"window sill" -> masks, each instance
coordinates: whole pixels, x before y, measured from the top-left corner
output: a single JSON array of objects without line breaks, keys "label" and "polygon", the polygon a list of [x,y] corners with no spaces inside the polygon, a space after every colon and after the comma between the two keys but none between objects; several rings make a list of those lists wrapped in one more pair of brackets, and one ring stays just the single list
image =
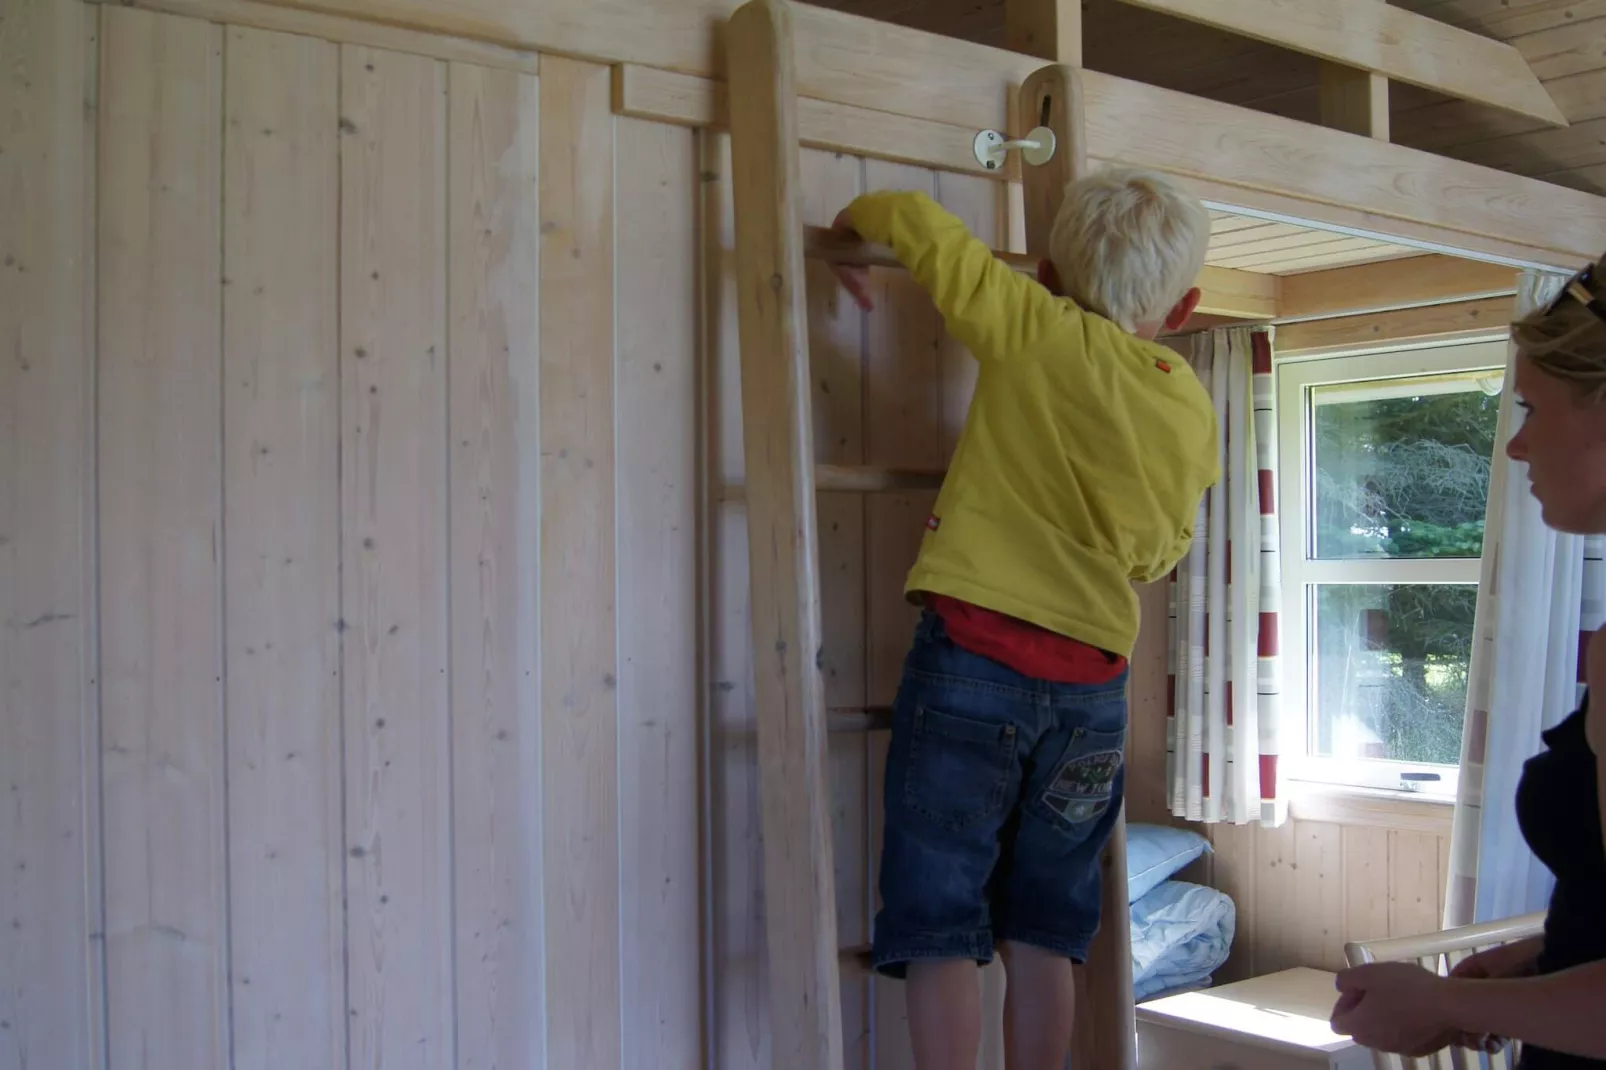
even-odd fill
[{"label": "window sill", "polygon": [[1292,781],[1289,787],[1289,813],[1293,819],[1424,833],[1446,836],[1450,834],[1454,808],[1453,798],[1387,790],[1343,786],[1307,781]]}]

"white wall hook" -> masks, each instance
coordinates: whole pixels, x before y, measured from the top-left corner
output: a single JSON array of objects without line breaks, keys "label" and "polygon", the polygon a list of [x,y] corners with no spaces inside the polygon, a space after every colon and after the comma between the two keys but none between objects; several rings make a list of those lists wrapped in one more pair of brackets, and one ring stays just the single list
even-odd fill
[{"label": "white wall hook", "polygon": [[1030,166],[1040,166],[1052,159],[1056,146],[1056,140],[1052,130],[1042,125],[1030,131],[1025,138],[1008,140],[996,130],[982,130],[976,137],[974,144],[975,158],[980,165],[989,170],[997,170],[1003,167],[1008,151],[1012,149],[1021,149],[1022,159]]}]

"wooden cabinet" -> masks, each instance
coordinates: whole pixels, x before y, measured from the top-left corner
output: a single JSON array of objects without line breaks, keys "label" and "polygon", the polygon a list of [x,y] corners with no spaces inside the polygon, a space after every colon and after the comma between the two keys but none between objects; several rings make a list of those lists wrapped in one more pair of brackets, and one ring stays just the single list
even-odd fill
[{"label": "wooden cabinet", "polygon": [[1372,1053],[1333,1033],[1327,1023],[1336,994],[1333,973],[1305,968],[1297,968],[1203,991],[1185,993],[1140,1005],[1136,1010],[1139,1070],[1371,1070]]}]

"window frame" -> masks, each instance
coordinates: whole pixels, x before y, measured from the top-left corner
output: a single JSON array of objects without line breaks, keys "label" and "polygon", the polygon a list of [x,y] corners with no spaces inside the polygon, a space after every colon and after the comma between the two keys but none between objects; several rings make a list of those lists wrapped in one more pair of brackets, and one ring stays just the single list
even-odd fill
[{"label": "window frame", "polygon": [[[1312,560],[1310,489],[1314,467],[1311,388],[1493,369],[1503,382],[1508,356],[1508,337],[1494,336],[1278,358],[1274,363],[1278,450],[1277,495],[1283,602],[1280,615],[1284,744],[1281,748],[1290,782],[1369,792],[1395,792],[1426,800],[1454,801],[1459,781],[1459,767],[1376,759],[1323,757],[1310,754],[1312,708],[1309,686],[1313,656],[1311,626],[1316,586],[1325,583],[1480,583],[1481,559],[1429,560]],[[1412,788],[1402,776],[1409,773],[1434,773],[1441,779]]]}]

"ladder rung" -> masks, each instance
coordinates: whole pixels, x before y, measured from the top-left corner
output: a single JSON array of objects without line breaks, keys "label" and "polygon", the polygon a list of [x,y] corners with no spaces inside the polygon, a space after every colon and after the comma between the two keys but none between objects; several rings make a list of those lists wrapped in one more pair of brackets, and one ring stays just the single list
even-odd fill
[{"label": "ladder rung", "polygon": [[839,958],[840,965],[853,966],[868,972],[873,970],[870,945],[857,945],[840,949]]},{"label": "ladder rung", "polygon": [[866,732],[887,730],[891,728],[892,716],[892,707],[879,707],[849,708],[838,708],[828,711],[827,721],[828,731],[834,733]]},{"label": "ladder rung", "polygon": [[903,469],[861,466],[817,465],[815,469],[815,482],[817,490],[852,491],[866,492],[896,490],[939,489],[946,472],[938,469]]},{"label": "ladder rung", "polygon": [[[810,226],[805,228],[805,256],[812,259],[825,259],[870,266],[898,268],[902,266],[889,248],[855,242],[844,242],[832,228]],[[1027,255],[994,250],[994,255],[1013,269],[1024,273],[1036,274],[1039,259]]]},{"label": "ladder rung", "polygon": [[[816,491],[828,491],[868,493],[872,492],[940,489],[946,473],[939,469],[905,469],[865,466],[817,465],[814,470]],[[718,489],[719,500],[737,502],[746,500],[746,486],[739,484],[726,484]]]}]

